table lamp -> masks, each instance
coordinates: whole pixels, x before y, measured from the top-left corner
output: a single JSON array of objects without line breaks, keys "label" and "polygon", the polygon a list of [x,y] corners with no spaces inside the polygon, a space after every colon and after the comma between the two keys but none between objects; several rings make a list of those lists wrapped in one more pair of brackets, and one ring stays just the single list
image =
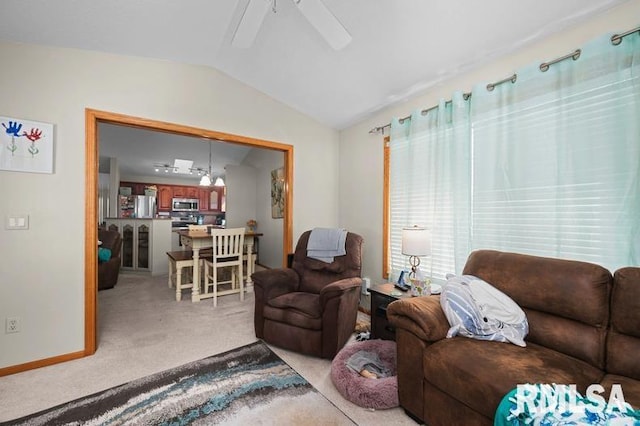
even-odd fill
[{"label": "table lamp", "polygon": [[420,265],[420,256],[429,256],[431,253],[431,244],[430,231],[422,227],[415,226],[402,229],[402,254],[408,256],[411,267],[411,277],[415,279],[417,267]]}]

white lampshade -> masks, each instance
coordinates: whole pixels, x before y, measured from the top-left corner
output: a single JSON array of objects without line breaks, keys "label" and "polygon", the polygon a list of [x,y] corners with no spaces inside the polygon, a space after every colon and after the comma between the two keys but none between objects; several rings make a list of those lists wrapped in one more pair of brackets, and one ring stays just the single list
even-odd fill
[{"label": "white lampshade", "polygon": [[402,254],[409,256],[429,256],[431,253],[431,237],[430,232],[428,229],[421,227],[416,226],[408,228],[402,228]]},{"label": "white lampshade", "polygon": [[202,177],[199,184],[201,186],[210,186],[211,184],[211,180],[209,176],[209,175],[206,174],[202,176]]},{"label": "white lampshade", "polygon": [[225,182],[224,181],[221,177],[217,177],[215,181],[214,186],[219,187],[223,187],[225,186]]}]

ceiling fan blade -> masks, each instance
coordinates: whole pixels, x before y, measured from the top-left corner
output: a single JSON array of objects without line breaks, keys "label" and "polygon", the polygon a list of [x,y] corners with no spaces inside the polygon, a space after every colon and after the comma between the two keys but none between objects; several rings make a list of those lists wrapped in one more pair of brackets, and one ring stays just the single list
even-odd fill
[{"label": "ceiling fan blade", "polygon": [[343,48],[352,41],[352,37],[344,27],[324,4],[321,0],[294,0],[300,11],[315,29],[324,37],[327,42],[333,49],[338,50]]},{"label": "ceiling fan blade", "polygon": [[238,48],[248,48],[253,44],[267,12],[271,4],[271,0],[250,0],[245,9],[232,40],[231,45]]}]

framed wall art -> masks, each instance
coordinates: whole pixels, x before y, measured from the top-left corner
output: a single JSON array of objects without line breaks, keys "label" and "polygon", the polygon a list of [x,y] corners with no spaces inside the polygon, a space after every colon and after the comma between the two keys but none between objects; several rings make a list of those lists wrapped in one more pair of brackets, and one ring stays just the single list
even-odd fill
[{"label": "framed wall art", "polygon": [[282,167],[271,171],[271,202],[272,218],[284,218],[284,168]]},{"label": "framed wall art", "polygon": [[53,173],[53,124],[33,121],[24,119],[0,116],[0,170],[39,173]]}]

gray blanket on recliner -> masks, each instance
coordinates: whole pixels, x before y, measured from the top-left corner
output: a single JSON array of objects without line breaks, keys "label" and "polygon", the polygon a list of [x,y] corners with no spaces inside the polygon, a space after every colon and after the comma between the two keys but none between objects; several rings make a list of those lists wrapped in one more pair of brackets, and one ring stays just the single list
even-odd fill
[{"label": "gray blanket on recliner", "polygon": [[311,231],[307,245],[307,256],[327,263],[332,263],[335,256],[342,256],[346,254],[346,250],[345,245],[347,233],[346,229],[332,228],[315,228]]}]

